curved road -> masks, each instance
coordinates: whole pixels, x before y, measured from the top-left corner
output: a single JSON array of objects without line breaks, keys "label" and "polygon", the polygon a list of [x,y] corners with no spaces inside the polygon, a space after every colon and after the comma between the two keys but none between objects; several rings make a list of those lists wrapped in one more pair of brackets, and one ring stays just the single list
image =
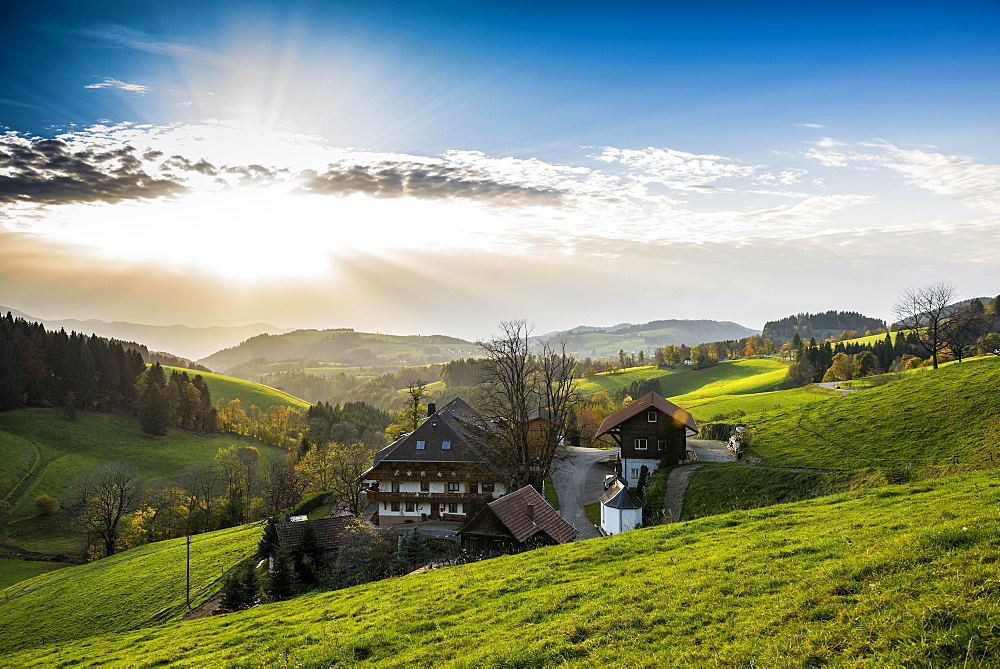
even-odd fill
[{"label": "curved road", "polygon": [[577,540],[601,536],[600,532],[586,517],[584,506],[596,500],[603,492],[603,481],[606,474],[614,472],[611,468],[599,464],[602,460],[615,457],[619,449],[602,449],[578,447],[570,447],[556,455],[560,458],[554,469],[552,478],[560,503],[560,515],[577,529]]}]

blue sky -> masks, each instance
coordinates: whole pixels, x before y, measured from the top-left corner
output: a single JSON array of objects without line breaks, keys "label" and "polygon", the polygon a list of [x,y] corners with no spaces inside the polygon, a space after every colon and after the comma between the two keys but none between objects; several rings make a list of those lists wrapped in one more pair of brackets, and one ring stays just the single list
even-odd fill
[{"label": "blue sky", "polygon": [[[268,321],[277,325],[441,332],[483,337],[501,319],[525,317],[541,330],[673,317],[736,320],[753,327],[800,310],[857,309],[886,318],[897,293],[913,284],[953,281],[962,295],[990,295],[1000,291],[1000,166],[1000,3],[767,3],[189,2],[2,2],[0,7],[0,125],[6,132],[0,166],[0,291],[8,305],[37,315],[198,324]],[[419,296],[442,293],[457,296],[430,315]],[[190,299],[210,276],[214,295]],[[317,288],[337,286],[334,300]],[[623,290],[633,280],[646,291]]]}]

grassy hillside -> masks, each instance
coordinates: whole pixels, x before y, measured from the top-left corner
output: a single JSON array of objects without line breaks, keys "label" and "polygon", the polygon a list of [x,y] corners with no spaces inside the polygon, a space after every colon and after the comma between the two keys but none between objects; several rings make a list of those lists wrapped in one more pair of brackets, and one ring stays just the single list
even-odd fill
[{"label": "grassy hillside", "polygon": [[[28,549],[43,552],[75,552],[78,548],[76,536],[63,518],[40,519],[33,503],[38,495],[47,494],[59,499],[67,496],[77,476],[104,463],[121,461],[136,467],[143,476],[151,480],[165,480],[178,476],[191,464],[212,462],[218,450],[234,445],[246,445],[248,441],[232,435],[202,435],[171,429],[165,437],[154,438],[142,433],[137,420],[112,414],[79,412],[75,421],[67,420],[61,412],[47,409],[30,409],[0,413],[0,462],[27,462],[34,448],[41,458],[36,475],[11,498],[12,522],[8,530],[11,542]],[[253,442],[265,458],[281,450]],[[9,481],[4,466],[0,482]]]},{"label": "grassy hillside", "polygon": [[53,562],[29,561],[15,559],[0,558],[0,591],[15,584],[42,574],[67,567],[67,563]]},{"label": "grassy hillside", "polygon": [[804,406],[759,414],[749,419],[754,431],[752,449],[772,463],[819,468],[901,467],[956,461],[971,464],[1000,460],[1000,404],[997,393],[1000,383],[1000,358],[990,357],[943,366],[938,370],[920,370],[887,385]]},{"label": "grassy hillside", "polygon": [[706,320],[663,320],[617,328],[599,329],[588,332],[573,330],[548,337],[552,342],[566,342],[567,352],[578,358],[590,357],[617,358],[619,350],[630,352],[644,351],[650,355],[655,348],[670,344],[679,345],[683,344],[692,345],[702,343],[744,338],[760,332],[735,323]]},{"label": "grassy hillside", "polygon": [[1000,653],[997,557],[1000,546],[1000,523],[994,510],[1000,502],[1000,482],[995,472],[976,472],[916,485],[895,486],[658,527],[302,598],[222,617],[47,645],[1,658],[8,665],[122,664],[140,666],[171,663],[261,665],[286,664],[529,666],[567,663],[576,666],[631,663],[650,665],[804,665],[835,664],[924,665],[991,664]]},{"label": "grassy hillside", "polygon": [[585,395],[602,392],[612,393],[628,386],[633,382],[646,380],[654,378],[662,379],[671,374],[681,373],[685,370],[665,370],[652,366],[641,366],[643,367],[626,368],[613,373],[603,372],[591,377],[579,379],[576,383],[577,390],[580,394]]},{"label": "grassy hillside", "polygon": [[211,392],[213,403],[222,398],[229,400],[239,399],[245,410],[254,404],[265,411],[272,405],[284,405],[304,411],[311,405],[309,402],[293,396],[283,391],[261,384],[212,373],[200,372],[165,366],[164,368],[168,375],[173,371],[182,372],[186,371],[192,378],[199,373],[205,380]]},{"label": "grassy hillside", "polygon": [[650,366],[629,368],[613,373],[601,373],[578,382],[578,391],[584,395],[602,391],[610,393],[626,387],[636,381],[658,378],[663,396],[679,403],[726,395],[756,393],[773,390],[787,375],[787,363],[772,358],[752,358],[722,362],[706,369],[696,370],[688,366],[665,370]]},{"label": "grassy hillside", "polygon": [[838,391],[815,386],[775,391],[737,395],[720,395],[715,397],[693,400],[685,398],[678,401],[700,422],[720,414],[726,414],[736,410],[741,410],[748,414],[777,409],[794,407],[827,400],[841,396]]},{"label": "grassy hillside", "polygon": [[[185,579],[186,553],[185,538],[180,538],[139,547],[102,560],[45,574],[0,591],[0,654],[15,650],[62,643],[99,634],[140,628],[179,619],[187,613],[185,605]],[[218,591],[220,578],[223,573],[256,550],[260,534],[260,525],[249,525],[193,536],[191,547],[191,598],[193,606],[198,606]]]}]

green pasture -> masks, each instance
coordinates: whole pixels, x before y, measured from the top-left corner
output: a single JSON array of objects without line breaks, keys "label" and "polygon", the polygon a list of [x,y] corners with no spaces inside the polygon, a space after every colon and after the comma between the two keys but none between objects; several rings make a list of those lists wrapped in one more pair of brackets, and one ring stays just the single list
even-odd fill
[{"label": "green pasture", "polygon": [[838,391],[813,385],[800,388],[738,395],[723,395],[695,400],[674,398],[671,400],[678,403],[691,413],[699,422],[720,414],[726,414],[736,410],[741,410],[748,414],[777,409],[796,407],[806,404],[828,400],[841,396]]},{"label": "green pasture", "polygon": [[[26,580],[0,591],[0,657],[12,651],[50,645],[62,645],[76,639],[143,628],[180,619],[185,615],[186,559],[185,537],[142,546],[92,563],[60,569]],[[255,551],[260,535],[260,524],[255,524],[193,536],[191,546],[191,603],[196,608],[218,591],[222,574]]]},{"label": "green pasture", "polygon": [[34,499],[43,493],[64,501],[69,496],[75,479],[81,474],[109,462],[120,461],[134,466],[142,476],[152,481],[168,480],[180,475],[191,464],[212,462],[218,450],[231,446],[254,444],[265,458],[282,450],[233,435],[204,435],[173,429],[166,436],[154,438],[141,432],[137,419],[109,413],[78,412],[76,420],[68,420],[60,411],[49,409],[26,409],[0,413],[0,461],[25,462],[31,448],[37,449],[40,455],[40,465],[34,478],[10,502],[12,507],[11,522],[8,531],[11,542],[28,549],[43,552],[74,552],[79,548],[73,528],[59,518],[43,519],[37,516]]},{"label": "green pasture", "polygon": [[787,374],[788,362],[770,358],[748,358],[721,362],[717,365],[700,370],[688,369],[661,379],[662,395],[682,406],[687,402],[724,395],[759,393],[774,390],[784,379]]},{"label": "green pasture", "polygon": [[260,384],[214,373],[200,372],[165,366],[164,368],[168,375],[173,371],[186,372],[193,379],[195,375],[200,374],[206,382],[212,395],[213,403],[223,398],[228,400],[239,399],[245,411],[253,404],[266,412],[271,405],[284,405],[304,411],[312,405],[308,402],[293,396],[283,391]]},{"label": "green pasture", "polygon": [[642,381],[655,378],[661,378],[679,371],[680,370],[665,370],[652,366],[642,366],[640,367],[626,368],[612,373],[602,372],[588,378],[581,378],[576,381],[576,389],[580,394],[585,395],[601,392],[611,393],[626,387],[636,381]]},{"label": "green pasture", "polygon": [[708,464],[695,472],[685,493],[681,519],[686,520],[719,514],[741,509],[750,509],[813,498],[831,492],[827,482],[829,475],[819,472],[788,471],[775,469],[742,466],[736,463],[722,464]]},{"label": "green pasture", "polygon": [[770,462],[783,465],[837,469],[857,469],[867,467],[907,469],[950,463],[983,465],[1000,459],[1000,403],[997,390],[1000,386],[1000,357],[984,357],[946,365],[937,370],[926,369],[916,370],[889,384],[845,395],[831,400],[756,414],[747,419],[753,429],[752,450]]},{"label": "green pasture", "polygon": [[67,567],[67,563],[55,562],[29,561],[16,559],[0,558],[0,591],[22,581],[53,571]]},{"label": "green pasture", "polygon": [[[935,480],[843,494],[661,526],[318,594],[222,616],[131,631],[117,631],[178,616],[177,591],[158,605],[136,604],[132,594],[108,595],[99,588],[73,585],[77,567],[26,582],[36,588],[61,575],[74,603],[85,600],[97,615],[52,611],[53,598],[18,604],[8,589],[3,623],[10,653],[0,658],[8,666],[128,665],[271,666],[545,666],[549,665],[742,666],[991,666],[1000,654],[1000,585],[996,562],[1000,549],[1000,480],[994,471],[978,471]],[[171,576],[156,569],[104,567],[108,580],[149,586],[152,598]],[[140,610],[125,621],[100,623],[108,633],[99,634],[98,621],[135,605]],[[73,642],[72,634],[96,634]]]}]

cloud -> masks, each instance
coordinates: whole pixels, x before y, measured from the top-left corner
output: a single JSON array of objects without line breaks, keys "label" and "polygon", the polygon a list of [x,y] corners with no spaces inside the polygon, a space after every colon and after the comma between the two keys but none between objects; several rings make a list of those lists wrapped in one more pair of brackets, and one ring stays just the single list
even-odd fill
[{"label": "cloud", "polygon": [[103,81],[85,86],[85,88],[90,89],[116,88],[123,91],[142,94],[147,93],[151,88],[141,84],[131,83],[127,83],[116,79],[108,78]]},{"label": "cloud", "polygon": [[968,206],[994,213],[1000,213],[1000,165],[981,164],[966,158],[917,150],[906,150],[887,144],[888,156],[883,160],[886,167],[906,176],[911,184],[928,191],[955,199]]},{"label": "cloud", "polygon": [[216,54],[208,50],[188,44],[166,40],[152,34],[117,24],[103,24],[85,30],[84,34],[91,38],[110,43],[123,47],[139,50],[150,54],[170,56],[178,59],[214,63],[218,63],[220,59]]},{"label": "cloud", "polygon": [[798,123],[797,126],[811,128],[816,129],[825,128],[824,124],[810,123]]},{"label": "cloud", "polygon": [[173,180],[156,178],[144,171],[142,161],[136,157],[134,148],[128,146],[109,149],[97,146],[75,151],[64,141],[57,139],[25,139],[11,133],[0,136],[0,202],[25,202],[48,205],[87,202],[118,202],[131,199],[147,199],[178,194],[186,190],[183,185]]},{"label": "cloud", "polygon": [[763,165],[748,165],[736,160],[713,154],[694,154],[667,148],[626,149],[611,147],[602,147],[601,153],[592,157],[600,162],[621,164],[630,170],[629,176],[633,179],[640,178],[648,182],[655,181],[680,190],[689,190],[707,186],[722,179],[752,177]]},{"label": "cloud", "polygon": [[329,165],[321,172],[310,170],[303,171],[298,178],[301,190],[308,193],[334,195],[361,193],[382,198],[412,197],[426,199],[443,199],[460,198],[506,205],[538,205],[555,206],[561,203],[562,193],[553,188],[501,182],[480,170],[461,166],[399,162],[384,162],[372,165],[364,165],[341,162]]}]

